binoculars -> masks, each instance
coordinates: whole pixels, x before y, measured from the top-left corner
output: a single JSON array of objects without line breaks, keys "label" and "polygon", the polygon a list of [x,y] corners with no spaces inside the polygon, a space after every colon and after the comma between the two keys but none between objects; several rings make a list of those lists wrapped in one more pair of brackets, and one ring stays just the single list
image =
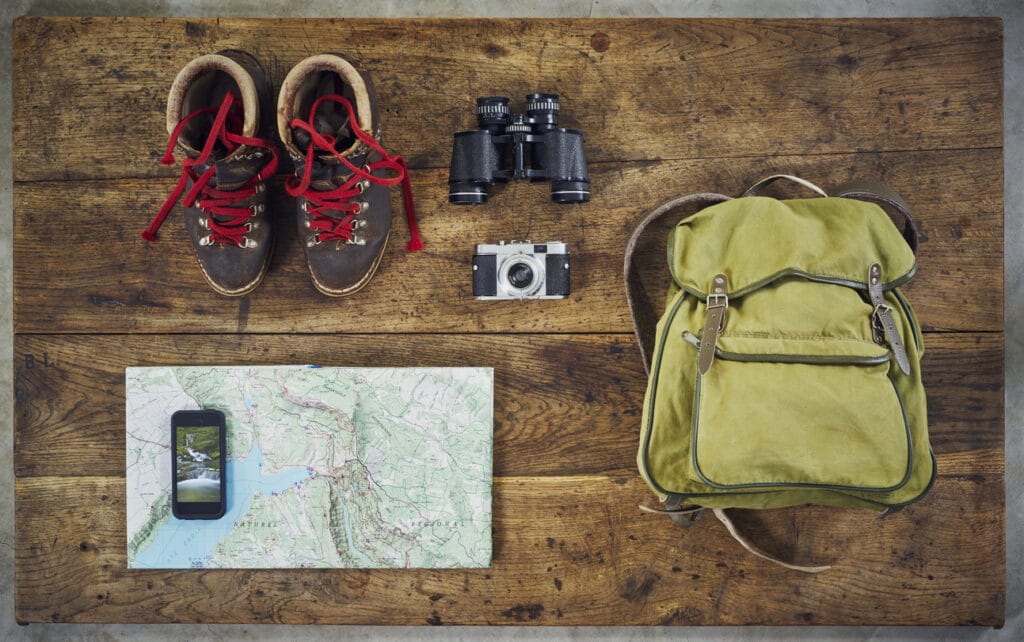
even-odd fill
[{"label": "binoculars", "polygon": [[477,99],[476,116],[480,129],[455,133],[449,176],[449,203],[462,205],[481,204],[487,202],[489,185],[528,178],[531,182],[551,181],[551,199],[557,203],[581,203],[590,200],[589,177],[584,152],[582,131],[557,127],[559,107],[558,94],[534,93],[526,97],[526,114],[511,114],[507,97],[482,97]]}]

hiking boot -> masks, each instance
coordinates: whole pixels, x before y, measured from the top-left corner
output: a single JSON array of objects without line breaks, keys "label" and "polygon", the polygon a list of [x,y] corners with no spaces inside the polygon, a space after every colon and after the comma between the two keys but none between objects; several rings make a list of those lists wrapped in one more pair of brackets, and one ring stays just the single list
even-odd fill
[{"label": "hiking boot", "polygon": [[278,154],[273,142],[258,137],[261,114],[269,114],[270,92],[266,74],[255,59],[243,52],[224,51],[195,58],[180,71],[172,84],[167,103],[167,128],[170,138],[162,163],[173,164],[175,151],[182,156],[182,174],[176,186],[151,224],[142,234],[147,241],[156,241],[156,233],[182,194],[186,227],[194,252],[204,276],[214,290],[223,295],[238,296],[248,294],[258,286],[267,271],[273,247],[273,225],[266,208],[266,178],[272,176],[278,164]]},{"label": "hiking boot", "polygon": [[277,117],[280,138],[295,164],[295,173],[287,182],[286,189],[296,200],[298,230],[314,285],[321,293],[331,296],[343,296],[355,293],[366,285],[375,274],[385,250],[391,228],[390,186],[402,183],[405,210],[413,237],[408,250],[422,249],[416,225],[407,168],[401,156],[387,154],[380,143],[377,100],[369,77],[338,55],[323,54],[308,58],[297,64],[286,77],[279,93]]}]

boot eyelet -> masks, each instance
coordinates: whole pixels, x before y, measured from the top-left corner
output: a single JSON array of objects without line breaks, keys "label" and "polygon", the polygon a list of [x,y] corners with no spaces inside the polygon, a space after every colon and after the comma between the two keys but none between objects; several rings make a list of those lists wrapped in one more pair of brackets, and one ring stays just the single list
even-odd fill
[{"label": "boot eyelet", "polygon": [[308,202],[306,201],[302,201],[300,205],[300,208],[303,213],[309,213],[308,206]]},{"label": "boot eyelet", "polygon": [[197,224],[201,227],[205,229],[209,229],[207,220],[204,218],[198,218],[197,220]]},{"label": "boot eyelet", "polygon": [[243,237],[243,242],[239,244],[239,247],[246,249],[253,249],[257,247],[258,243],[254,240],[247,237]]},{"label": "boot eyelet", "polygon": [[364,193],[370,186],[370,180],[364,179],[357,183],[357,188],[360,194]]},{"label": "boot eyelet", "polygon": [[265,206],[262,204],[255,204],[249,207],[255,216],[262,213],[265,211]]},{"label": "boot eyelet", "polygon": [[249,222],[248,221],[245,225],[246,232],[252,232],[254,228],[254,227],[253,223]]},{"label": "boot eyelet", "polygon": [[265,184],[261,183],[257,183],[256,187],[255,188],[256,193],[263,193],[266,189],[266,188]]},{"label": "boot eyelet", "polygon": [[355,234],[353,234],[351,238],[346,241],[347,244],[352,245],[358,245],[360,246],[365,245],[366,242],[365,239]]},{"label": "boot eyelet", "polygon": [[363,219],[353,219],[353,225],[354,229],[364,229],[367,225],[367,221]]},{"label": "boot eyelet", "polygon": [[307,229],[311,229],[311,221],[307,219],[307,220],[304,221],[304,227]]},{"label": "boot eyelet", "polygon": [[354,208],[353,213],[357,215],[363,212],[363,203],[361,202],[357,202],[355,203],[354,204]]},{"label": "boot eyelet", "polygon": [[312,247],[317,246],[321,244],[321,242],[319,238],[319,234],[314,234],[313,239],[307,242],[307,247]]},{"label": "boot eyelet", "polygon": [[202,246],[207,246],[212,245],[212,239],[210,234],[199,239],[199,245]]}]

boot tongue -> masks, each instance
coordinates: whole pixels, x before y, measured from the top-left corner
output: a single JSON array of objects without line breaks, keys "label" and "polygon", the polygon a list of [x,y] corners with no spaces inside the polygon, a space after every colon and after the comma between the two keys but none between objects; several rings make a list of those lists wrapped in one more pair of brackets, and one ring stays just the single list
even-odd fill
[{"label": "boot tongue", "polygon": [[[194,160],[198,158],[210,135],[215,117],[211,114],[203,114],[194,118],[187,128],[182,132],[178,140],[178,148],[180,152]],[[209,183],[212,186],[223,186],[240,181],[235,175],[237,163],[226,162],[226,160],[241,150],[236,149],[234,153],[230,153],[219,139],[214,142],[212,150],[205,163],[195,168],[200,175],[212,166],[216,166],[216,173]]]},{"label": "boot tongue", "polygon": [[[313,122],[314,129],[320,134],[335,140],[335,148],[342,152],[350,147],[354,137],[349,126],[349,121],[347,115],[332,113],[325,114],[320,109]],[[304,130],[296,128],[293,132],[293,139],[296,146],[303,154],[307,152],[311,144],[311,136]],[[338,162],[333,155],[328,153],[320,153],[316,155],[319,161],[333,164]]]},{"label": "boot tongue", "polygon": [[[259,171],[266,162],[265,155],[258,149],[242,146],[229,155],[222,149],[214,149],[205,164],[196,166],[194,170],[200,175],[206,172],[210,167],[214,167],[214,174],[207,183],[212,187],[229,190],[236,188],[250,179]],[[199,156],[199,152],[186,146],[179,146],[180,151],[194,160]]]},{"label": "boot tongue", "polygon": [[[235,189],[251,179],[266,163],[266,154],[257,148],[242,146],[229,155],[222,149],[215,149],[211,154],[207,162],[194,168],[197,174],[203,174],[212,166],[214,170],[214,174],[207,183],[212,187],[229,190]],[[179,144],[179,151],[193,159],[199,157],[199,152]]]},{"label": "boot tongue", "polygon": [[[350,147],[355,140],[350,124],[347,111],[336,103],[328,102],[321,105],[314,117],[312,124],[315,131],[335,141],[334,148],[342,152]],[[324,74],[317,86],[315,96],[322,96],[334,94],[339,95],[343,92],[338,79],[332,74]],[[305,155],[311,143],[311,137],[306,131],[298,129],[293,131],[293,140],[300,151]],[[330,153],[318,153],[318,160],[331,163],[337,163],[336,159]]]},{"label": "boot tongue", "polygon": [[215,161],[216,173],[211,183],[222,189],[236,189],[256,175],[265,164],[266,160],[260,150],[250,147],[242,147],[230,156]]},{"label": "boot tongue", "polygon": [[[329,190],[344,182],[352,172],[330,153],[318,153],[312,166],[311,177],[314,190]],[[322,135],[332,137],[335,142],[333,147],[343,154],[354,142],[347,116],[334,113],[324,114],[327,109],[322,109],[314,119],[314,129]],[[304,154],[308,153],[312,141],[309,133],[301,129],[293,129],[293,140],[298,149]]]}]

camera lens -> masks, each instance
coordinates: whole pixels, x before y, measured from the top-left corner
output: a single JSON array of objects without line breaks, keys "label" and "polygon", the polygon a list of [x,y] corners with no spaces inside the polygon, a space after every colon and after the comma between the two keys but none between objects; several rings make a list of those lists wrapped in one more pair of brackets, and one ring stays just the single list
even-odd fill
[{"label": "camera lens", "polygon": [[505,97],[492,96],[490,97],[481,97],[477,99],[476,114],[480,128],[492,131],[500,132],[510,121],[509,99]]},{"label": "camera lens", "polygon": [[517,263],[508,270],[508,279],[510,284],[517,289],[525,289],[533,282],[534,276],[534,272],[529,266],[524,263]]},{"label": "camera lens", "polygon": [[557,117],[560,107],[557,94],[541,93],[533,93],[526,96],[527,104],[526,114],[534,125],[535,132],[544,132],[553,129],[557,126]]}]

